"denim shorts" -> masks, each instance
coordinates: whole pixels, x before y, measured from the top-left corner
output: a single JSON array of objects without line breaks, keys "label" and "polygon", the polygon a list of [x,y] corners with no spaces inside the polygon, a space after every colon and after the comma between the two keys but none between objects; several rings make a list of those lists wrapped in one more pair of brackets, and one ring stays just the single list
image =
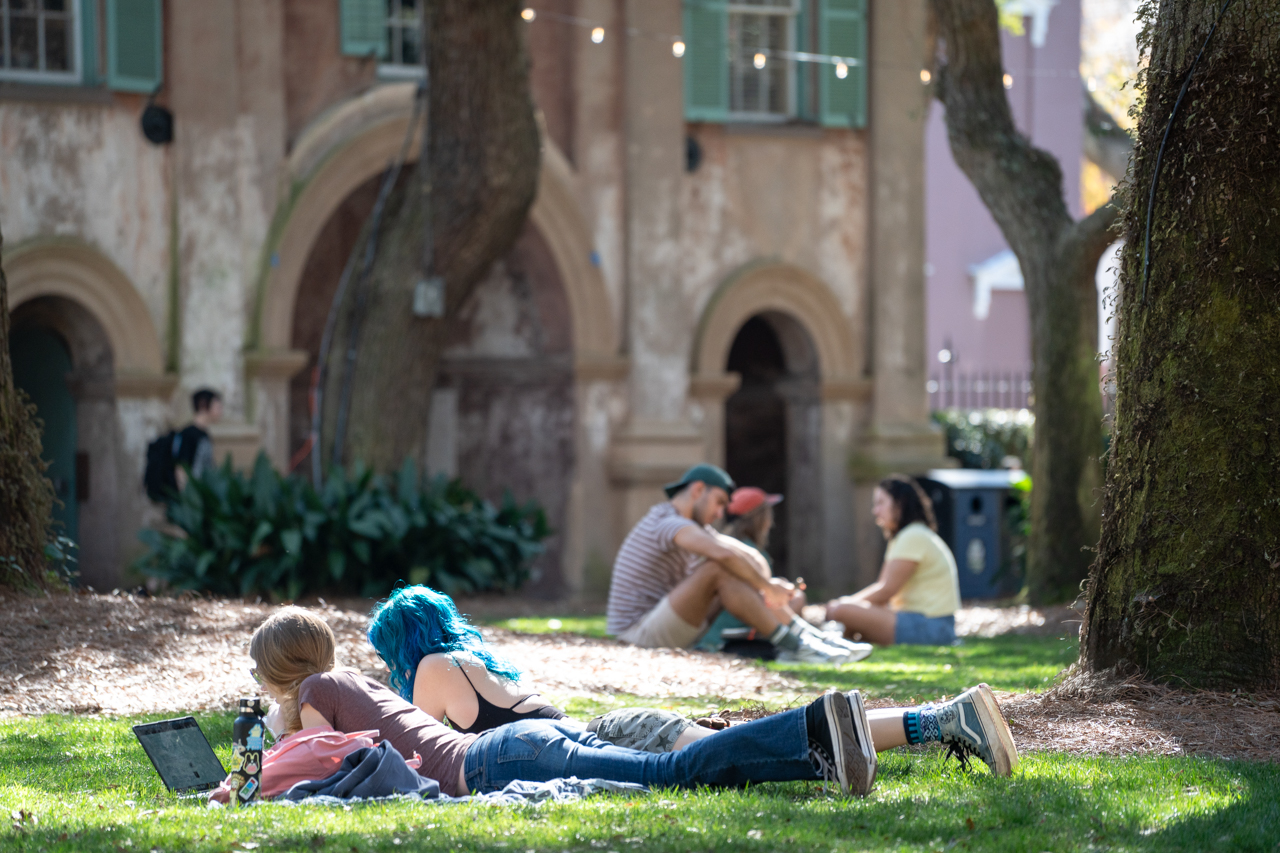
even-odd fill
[{"label": "denim shorts", "polygon": [[918,612],[897,611],[893,643],[900,645],[924,645],[947,646],[954,644],[956,639],[954,615],[928,617]]}]

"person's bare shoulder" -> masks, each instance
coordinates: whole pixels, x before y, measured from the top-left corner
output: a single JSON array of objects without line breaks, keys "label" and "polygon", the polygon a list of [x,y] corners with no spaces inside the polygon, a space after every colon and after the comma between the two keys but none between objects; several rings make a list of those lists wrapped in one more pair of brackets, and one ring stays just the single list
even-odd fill
[{"label": "person's bare shoulder", "polygon": [[446,653],[437,653],[424,656],[418,665],[417,674],[418,678],[425,678],[435,681],[445,678],[452,672],[456,672],[459,666],[465,659],[455,662],[454,656]]}]

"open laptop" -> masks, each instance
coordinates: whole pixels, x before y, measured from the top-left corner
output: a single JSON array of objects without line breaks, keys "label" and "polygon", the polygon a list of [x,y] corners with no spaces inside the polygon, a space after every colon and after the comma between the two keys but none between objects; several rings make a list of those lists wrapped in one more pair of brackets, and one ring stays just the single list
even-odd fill
[{"label": "open laptop", "polygon": [[227,774],[194,717],[186,717],[136,725],[133,731],[167,788],[181,795],[197,796],[218,786]]}]

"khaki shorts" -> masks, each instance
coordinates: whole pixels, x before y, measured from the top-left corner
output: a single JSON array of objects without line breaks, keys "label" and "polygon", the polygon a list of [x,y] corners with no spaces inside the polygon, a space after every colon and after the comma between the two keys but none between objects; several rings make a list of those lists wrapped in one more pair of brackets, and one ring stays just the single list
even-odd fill
[{"label": "khaki shorts", "polygon": [[684,621],[674,610],[670,604],[668,598],[664,596],[654,607],[632,626],[618,635],[618,639],[631,644],[647,648],[687,648],[697,640],[705,626],[693,626]]},{"label": "khaki shorts", "polygon": [[671,752],[680,736],[695,723],[674,712],[651,708],[628,708],[616,710],[595,718],[588,722],[586,729],[601,739],[615,745],[650,753],[664,753]]}]

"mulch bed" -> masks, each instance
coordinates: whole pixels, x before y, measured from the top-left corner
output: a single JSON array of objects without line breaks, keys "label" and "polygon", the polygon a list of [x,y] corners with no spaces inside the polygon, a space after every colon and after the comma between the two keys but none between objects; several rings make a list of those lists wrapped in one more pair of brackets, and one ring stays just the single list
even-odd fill
[{"label": "mulch bed", "polygon": [[[256,692],[248,671],[247,638],[272,609],[269,605],[231,600],[82,594],[40,597],[0,593],[0,716],[70,713],[114,715],[229,708],[238,696]],[[1001,694],[1000,699],[1020,749],[1093,754],[1187,754],[1280,761],[1280,694],[1259,695],[1182,691],[1158,685],[1072,675],[1045,694]],[[801,698],[810,690],[793,679],[745,660],[701,652],[639,649],[612,641],[565,634],[532,635],[485,627],[485,638],[530,672],[548,694],[603,696],[626,692],[655,698],[706,697],[709,703],[755,701],[730,718],[746,719]],[[961,634],[987,636],[1008,632],[1052,634],[1076,630],[1079,616],[1069,609],[1013,608],[965,608],[956,619]],[[339,662],[381,679],[387,671],[364,639],[367,603],[346,606],[317,605],[339,639]],[[872,700],[871,708],[892,705],[889,700]]]}]

